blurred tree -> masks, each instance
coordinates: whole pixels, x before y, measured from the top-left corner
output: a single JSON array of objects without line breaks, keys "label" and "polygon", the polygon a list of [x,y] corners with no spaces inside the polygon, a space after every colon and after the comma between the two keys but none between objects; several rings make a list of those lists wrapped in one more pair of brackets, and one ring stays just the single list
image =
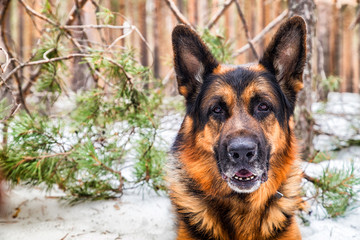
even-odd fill
[{"label": "blurred tree", "polygon": [[305,20],[307,24],[307,54],[306,63],[304,71],[303,80],[304,88],[300,93],[298,97],[298,108],[295,117],[295,130],[300,141],[300,146],[302,146],[302,158],[305,159],[311,158],[314,153],[313,138],[314,134],[313,129],[314,122],[311,114],[313,77],[312,72],[313,68],[311,60],[312,58],[312,54],[315,37],[315,28],[316,24],[315,11],[315,4],[313,0],[289,0],[288,4],[290,17],[296,15],[302,16]]}]

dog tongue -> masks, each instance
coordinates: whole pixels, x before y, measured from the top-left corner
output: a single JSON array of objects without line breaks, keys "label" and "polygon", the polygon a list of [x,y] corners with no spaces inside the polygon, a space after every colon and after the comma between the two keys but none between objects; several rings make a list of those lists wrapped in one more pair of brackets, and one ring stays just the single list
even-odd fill
[{"label": "dog tongue", "polygon": [[239,177],[244,178],[249,177],[253,175],[254,174],[249,171],[245,169],[242,169],[235,174],[238,178]]}]

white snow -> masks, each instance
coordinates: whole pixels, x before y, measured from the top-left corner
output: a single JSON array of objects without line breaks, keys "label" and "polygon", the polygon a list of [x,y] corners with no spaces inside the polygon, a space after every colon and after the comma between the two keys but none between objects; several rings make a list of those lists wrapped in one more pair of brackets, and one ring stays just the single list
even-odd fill
[{"label": "white snow", "polygon": [[[43,240],[77,239],[96,240],[111,239],[134,240],[154,239],[169,240],[174,239],[174,227],[171,212],[170,202],[168,198],[149,193],[143,193],[136,192],[125,194],[121,199],[83,203],[71,207],[53,196],[62,195],[54,190],[50,195],[38,188],[34,189],[18,186],[12,190],[7,200],[4,211],[4,217],[0,219],[0,239],[5,240]],[[21,210],[16,218],[11,217],[16,211],[16,207]]]},{"label": "white snow", "polygon": [[[0,240],[61,240],[80,239],[94,240],[111,239],[134,240],[154,239],[159,240],[175,240],[175,232],[174,217],[168,197],[164,195],[157,195],[149,191],[140,191],[126,192],[120,199],[94,202],[85,202],[71,207],[58,199],[63,193],[57,190],[46,192],[39,187],[35,188],[29,188],[22,186],[17,186],[8,193],[0,221]],[[327,218],[325,210],[319,205],[310,200],[312,215],[307,217],[310,221],[310,226],[304,226],[299,218],[298,220],[304,240],[331,240],[354,239],[360,240],[360,204],[356,202],[344,216],[334,219]],[[340,141],[359,137],[359,133],[350,126],[359,125],[360,107],[360,95],[331,93],[329,97],[329,103],[325,105],[315,104],[314,111],[325,108],[326,116],[319,114],[315,116],[321,130],[328,133],[336,133]],[[348,167],[352,160],[356,169],[356,174],[360,177],[360,147],[354,147],[343,149],[337,153],[336,158],[319,164],[312,164],[304,163],[303,167],[309,176],[319,176],[325,167],[336,168]],[[175,114],[169,121],[165,119],[160,132],[161,137],[166,139],[168,143],[172,142],[182,117]],[[339,140],[322,135],[315,142],[318,149],[329,150],[339,146]],[[16,213],[17,208],[21,209],[16,218],[11,217]],[[351,104],[351,107],[343,107],[347,104]],[[171,121],[174,117],[177,123]],[[332,140],[331,147],[327,147]]]}]

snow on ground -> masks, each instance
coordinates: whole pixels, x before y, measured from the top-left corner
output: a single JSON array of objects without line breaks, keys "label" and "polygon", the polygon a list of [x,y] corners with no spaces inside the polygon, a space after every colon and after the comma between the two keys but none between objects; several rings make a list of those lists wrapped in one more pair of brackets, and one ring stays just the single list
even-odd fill
[{"label": "snow on ground", "polygon": [[[31,189],[23,187],[17,187],[12,190],[7,202],[5,212],[5,217],[0,219],[0,240],[59,240],[63,239],[70,240],[104,240],[108,239],[139,240],[151,239],[168,240],[174,239],[174,231],[173,220],[171,215],[170,202],[167,197],[147,193],[141,194],[135,192],[130,194],[126,194],[120,200],[112,200],[92,202],[88,202],[72,206],[67,205],[54,196],[60,195],[56,191],[50,194],[47,194],[39,189]],[[21,210],[16,218],[11,218],[19,206]]]},{"label": "snow on ground", "polygon": [[[0,240],[17,240],[21,239],[32,240],[103,240],[107,239],[138,240],[171,240],[175,239],[174,217],[169,200],[165,195],[157,195],[151,192],[143,191],[126,192],[122,199],[82,203],[71,207],[58,199],[63,194],[57,190],[46,192],[39,187],[30,189],[22,186],[17,186],[9,192],[0,220]],[[353,129],[360,129],[360,95],[334,93],[329,95],[329,103],[325,105],[315,104],[314,111],[324,111],[328,114],[320,114],[314,117],[320,124],[319,128],[324,132],[337,133],[338,139],[329,138],[325,135],[318,138],[316,143],[318,148],[329,150],[333,149],[342,144],[349,138],[360,139],[360,134]],[[310,226],[305,226],[298,220],[304,240],[331,240],[354,239],[360,240],[360,204],[356,203],[344,216],[336,219],[326,218],[325,209],[311,201],[312,215],[306,218],[310,219]],[[336,155],[336,159],[315,164],[304,163],[303,167],[309,176],[319,176],[325,168],[329,167],[341,168],[349,165],[352,160],[356,169],[356,174],[360,177],[360,147],[351,147],[343,149]],[[180,126],[181,116],[175,114],[176,124],[165,119],[161,136],[172,142],[176,132],[175,126]]]},{"label": "snow on ground", "polygon": [[[356,203],[346,212],[345,217],[341,217],[334,219],[327,218],[325,209],[320,205],[313,201],[309,200],[312,212],[311,216],[306,216],[310,222],[310,226],[305,226],[300,224],[303,237],[304,240],[308,239],[325,240],[334,240],[353,239],[360,240],[360,203]],[[352,152],[357,154],[351,155],[346,155],[348,158],[326,161],[324,161],[318,164],[310,163],[304,163],[303,168],[308,175],[313,177],[320,176],[324,169],[328,168],[332,169],[336,168],[338,169],[343,168],[350,169],[352,163],[355,168],[355,174],[360,177],[360,147],[353,147]],[[313,189],[310,183],[305,183],[304,189]],[[360,186],[357,186],[357,190],[360,191]]]}]

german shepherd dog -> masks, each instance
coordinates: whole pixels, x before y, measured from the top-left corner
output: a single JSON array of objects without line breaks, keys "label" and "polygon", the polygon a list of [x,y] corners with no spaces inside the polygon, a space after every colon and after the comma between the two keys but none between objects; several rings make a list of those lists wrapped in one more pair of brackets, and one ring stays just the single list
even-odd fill
[{"label": "german shepherd dog", "polygon": [[168,165],[168,178],[171,200],[177,216],[177,239],[261,240],[280,239],[302,239],[294,214],[305,205],[300,196],[300,185],[302,174],[299,165],[296,142],[293,131],[293,116],[297,93],[302,89],[302,77],[306,56],[306,25],[302,17],[294,16],[282,24],[266,49],[260,61],[255,64],[232,66],[219,64],[197,34],[187,26],[181,25],[176,26],[172,34],[175,68],[179,93],[186,98],[186,114],[172,148],[173,156]]}]

